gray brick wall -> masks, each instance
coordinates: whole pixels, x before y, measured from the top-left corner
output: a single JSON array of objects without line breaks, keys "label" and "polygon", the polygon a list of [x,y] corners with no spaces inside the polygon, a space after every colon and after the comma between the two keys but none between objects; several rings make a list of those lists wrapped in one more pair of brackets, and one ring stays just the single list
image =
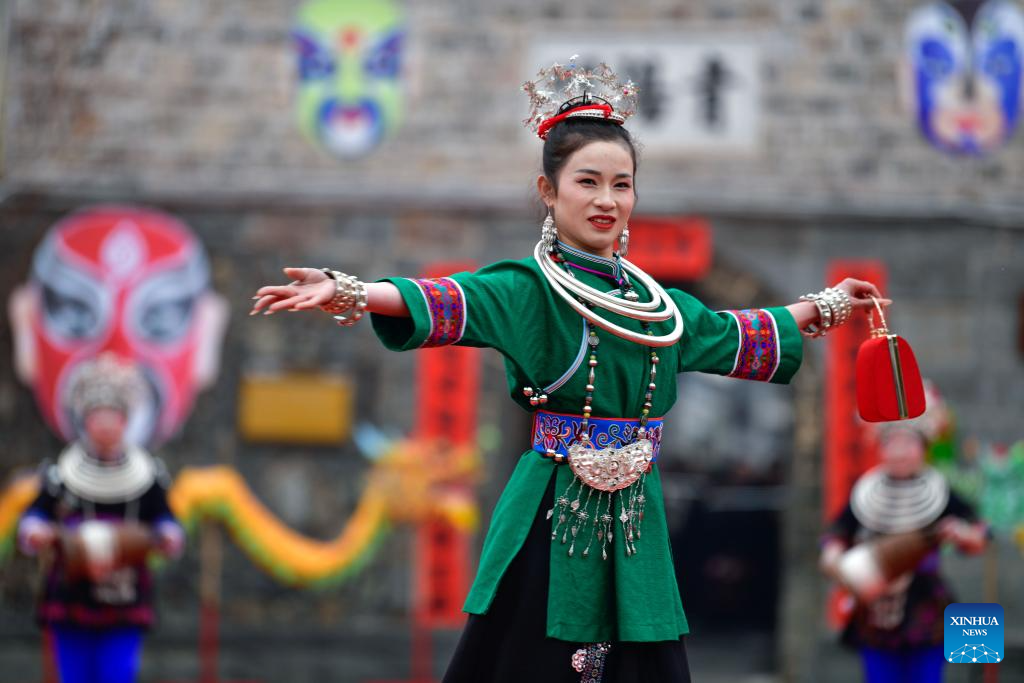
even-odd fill
[{"label": "gray brick wall", "polygon": [[525,106],[518,86],[523,77],[525,51],[536,34],[666,36],[683,42],[695,36],[722,35],[756,43],[763,54],[762,143],[754,158],[663,158],[653,152],[640,180],[648,210],[731,210],[931,216],[947,214],[994,216],[1019,224],[1024,170],[1022,136],[989,160],[952,159],[928,147],[898,104],[896,73],[907,3],[838,1],[589,3],[575,8],[562,3],[460,2],[412,3],[408,6],[407,118],[399,133],[368,160],[341,164],[304,143],[292,123],[291,100],[297,81],[288,32],[295,2],[184,3],[36,1],[13,2],[8,77],[5,167],[11,184],[80,194],[123,193],[214,198],[239,195],[341,202],[385,196],[412,203],[522,206],[525,183],[536,166],[536,146],[524,143],[518,127]]}]

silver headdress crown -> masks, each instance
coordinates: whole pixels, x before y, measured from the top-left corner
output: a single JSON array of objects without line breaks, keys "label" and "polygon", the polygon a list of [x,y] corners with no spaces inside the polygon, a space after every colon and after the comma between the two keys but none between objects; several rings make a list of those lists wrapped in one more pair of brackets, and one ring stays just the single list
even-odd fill
[{"label": "silver headdress crown", "polygon": [[579,68],[576,64],[578,56],[573,54],[568,65],[556,63],[550,67],[539,71],[536,78],[523,84],[523,90],[529,95],[531,111],[523,123],[540,137],[546,140],[548,129],[565,118],[578,117],[603,118],[621,124],[636,112],[639,88],[630,80],[621,83],[617,76],[607,64],[601,62],[592,70]]},{"label": "silver headdress crown", "polygon": [[145,386],[140,372],[136,366],[121,360],[108,351],[93,359],[82,363],[71,378],[70,385],[70,402],[72,410],[75,414],[82,417],[91,410],[102,407],[114,408],[126,414],[142,399]]}]

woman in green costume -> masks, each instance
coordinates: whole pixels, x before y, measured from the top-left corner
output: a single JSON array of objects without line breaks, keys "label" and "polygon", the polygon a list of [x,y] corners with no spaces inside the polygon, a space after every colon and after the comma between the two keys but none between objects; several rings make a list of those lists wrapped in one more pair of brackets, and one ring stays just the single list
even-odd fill
[{"label": "woman in green costume", "polygon": [[285,268],[290,284],[259,288],[252,313],[322,308],[344,325],[354,324],[369,310],[374,331],[389,350],[406,350],[452,344],[494,348],[503,355],[512,399],[535,416],[531,448],[524,453],[494,510],[475,580],[464,607],[470,618],[446,675],[445,682],[622,683],[690,681],[683,637],[688,631],[673,567],[656,460],[664,416],[676,400],[676,372],[696,371],[787,384],[802,362],[802,332],[815,337],[881,297],[873,284],[850,279],[786,307],[714,312],[683,291],[664,289],[627,260],[628,222],[635,203],[636,151],[623,122],[632,112],[636,91],[631,83],[620,84],[606,66],[587,72],[572,65],[549,68],[525,86],[534,109],[528,122],[544,141],[543,169],[536,186],[548,212],[534,255],[439,279],[386,278],[370,284],[328,269]]}]

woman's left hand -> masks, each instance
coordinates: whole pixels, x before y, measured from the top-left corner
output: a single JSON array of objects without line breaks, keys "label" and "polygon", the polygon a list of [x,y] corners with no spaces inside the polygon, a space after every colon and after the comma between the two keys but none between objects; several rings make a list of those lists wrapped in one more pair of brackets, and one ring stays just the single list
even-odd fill
[{"label": "woman's left hand", "polygon": [[880,305],[884,306],[888,306],[894,303],[890,299],[883,297],[879,290],[873,283],[852,278],[846,278],[835,286],[835,288],[845,292],[850,298],[853,309],[869,311],[875,307],[871,297],[878,299]]},{"label": "woman's left hand", "polygon": [[985,527],[979,524],[973,524],[955,517],[947,516],[939,521],[937,528],[938,537],[943,541],[954,544],[963,552],[969,554],[975,554],[981,552],[987,544],[987,538]]},{"label": "woman's left hand", "polygon": [[154,549],[159,553],[167,557],[174,559],[180,557],[183,551],[185,543],[184,532],[178,523],[164,520],[154,528]]}]

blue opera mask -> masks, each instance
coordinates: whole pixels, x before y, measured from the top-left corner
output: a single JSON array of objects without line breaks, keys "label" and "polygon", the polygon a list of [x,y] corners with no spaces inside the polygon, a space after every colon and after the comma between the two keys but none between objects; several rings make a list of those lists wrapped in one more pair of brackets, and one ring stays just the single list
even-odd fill
[{"label": "blue opera mask", "polygon": [[945,151],[958,154],[982,155],[998,149],[1010,139],[1019,121],[1022,103],[1021,92],[1024,78],[1024,13],[1018,5],[1008,0],[990,0],[979,7],[970,28],[961,12],[945,2],[933,2],[914,11],[908,19],[905,34],[905,64],[902,72],[904,95],[908,105],[915,113],[921,133],[935,146]]}]

